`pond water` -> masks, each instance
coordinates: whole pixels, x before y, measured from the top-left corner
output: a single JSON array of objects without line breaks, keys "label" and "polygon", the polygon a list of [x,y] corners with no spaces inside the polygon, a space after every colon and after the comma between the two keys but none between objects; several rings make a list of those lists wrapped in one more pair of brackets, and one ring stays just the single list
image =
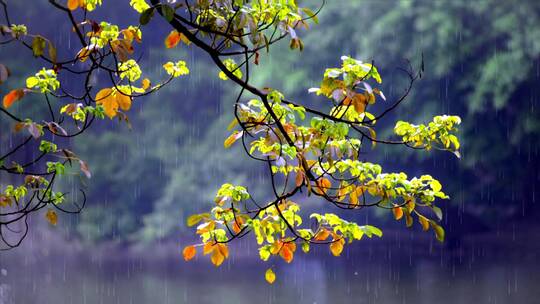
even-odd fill
[{"label": "pond water", "polygon": [[[416,304],[495,303],[540,303],[540,267],[537,262],[538,250],[524,249],[510,240],[506,246],[477,245],[473,242],[466,243],[459,248],[449,249],[425,240],[404,243],[403,238],[389,236],[386,241],[370,240],[349,247],[340,259],[331,257],[326,248],[314,249],[314,254],[306,255],[299,252],[290,266],[279,260],[272,264],[264,264],[249,257],[256,257],[256,252],[241,243],[230,252],[244,252],[247,258],[235,254],[220,268],[212,267],[205,257],[189,263],[182,261],[179,252],[167,257],[160,256],[156,248],[147,248],[142,255],[123,256],[116,253],[123,251],[64,252],[57,250],[12,251],[0,257],[0,304],[37,303],[65,304],[72,303],[92,304],[205,303],[307,303],[311,304],[338,303],[412,303]],[[277,280],[272,286],[264,282],[264,270],[273,264]]]}]

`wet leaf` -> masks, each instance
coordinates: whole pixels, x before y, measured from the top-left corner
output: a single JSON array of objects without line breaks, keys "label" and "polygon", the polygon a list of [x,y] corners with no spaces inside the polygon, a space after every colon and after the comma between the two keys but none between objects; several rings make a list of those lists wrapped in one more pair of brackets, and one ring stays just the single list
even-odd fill
[{"label": "wet leaf", "polygon": [[276,278],[274,271],[270,268],[266,270],[265,275],[265,279],[269,284],[273,284]]},{"label": "wet leaf", "polygon": [[1,84],[6,81],[9,76],[10,76],[10,72],[9,70],[5,65],[1,64],[0,65],[0,84]]},{"label": "wet leaf", "polygon": [[426,231],[429,229],[429,220],[425,217],[421,215],[418,215],[418,218],[423,230]]},{"label": "wet leaf", "polygon": [[87,164],[87,163],[82,160],[79,160],[80,168],[80,169],[85,175],[89,180],[91,177],[92,176]]},{"label": "wet leaf", "polygon": [[139,22],[141,25],[145,25],[149,23],[154,14],[154,8],[151,7],[142,12],[141,16],[140,17]]},{"label": "wet leaf", "polygon": [[23,89],[16,89],[11,91],[3,97],[3,105],[6,109],[12,106],[14,102],[15,102],[21,99],[25,94],[25,90]]},{"label": "wet leaf", "polygon": [[394,217],[396,220],[400,220],[403,217],[404,213],[402,208],[398,206],[395,206],[392,210]]},{"label": "wet leaf", "polygon": [[176,47],[181,40],[181,36],[182,34],[175,30],[174,30],[169,33],[165,40],[165,44],[166,48],[172,48]]},{"label": "wet leaf", "polygon": [[44,54],[44,50],[46,46],[46,41],[43,37],[39,36],[35,36],[32,41],[32,47],[33,55],[36,57],[42,56]]},{"label": "wet leaf", "polygon": [[52,225],[57,225],[58,219],[58,217],[55,211],[51,209],[49,209],[46,213],[45,218],[46,216],[47,221]]},{"label": "wet leaf", "polygon": [[340,256],[343,250],[345,241],[343,238],[341,238],[331,243],[329,247],[332,254],[337,257],[338,256]]},{"label": "wet leaf", "polygon": [[198,214],[194,214],[196,215],[192,215],[187,218],[187,226],[190,227],[191,227],[199,223],[203,218],[203,217]]},{"label": "wet leaf", "polygon": [[148,78],[144,78],[142,81],[142,87],[145,91],[146,90],[151,86],[151,83],[149,79]]},{"label": "wet leaf", "polygon": [[167,5],[162,5],[161,7],[163,16],[168,22],[172,21],[174,18],[174,10],[171,6]]},{"label": "wet leaf", "polygon": [[240,138],[242,137],[243,133],[243,131],[236,131],[228,137],[224,142],[224,146],[225,148],[229,148],[235,142]]},{"label": "wet leaf", "polygon": [[186,246],[183,250],[183,257],[185,261],[188,261],[194,258],[197,252],[196,249],[196,247],[191,245],[192,246]]}]

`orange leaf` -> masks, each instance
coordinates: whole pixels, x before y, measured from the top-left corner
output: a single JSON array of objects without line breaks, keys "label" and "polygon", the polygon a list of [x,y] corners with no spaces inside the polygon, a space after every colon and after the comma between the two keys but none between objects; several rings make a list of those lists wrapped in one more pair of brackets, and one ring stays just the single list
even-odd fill
[{"label": "orange leaf", "polygon": [[242,230],[243,222],[242,218],[241,217],[237,217],[234,221],[233,226],[233,231],[237,234]]},{"label": "orange leaf", "polygon": [[345,241],[343,238],[341,238],[335,241],[330,244],[330,249],[331,253],[335,256],[340,256],[343,250]]},{"label": "orange leaf", "polygon": [[320,179],[316,181],[316,188],[314,189],[317,194],[322,195],[326,194],[331,186],[331,181],[326,178],[320,178]]},{"label": "orange leaf", "polygon": [[303,184],[304,180],[304,174],[302,170],[300,169],[296,172],[295,183],[296,187],[300,187]]},{"label": "orange leaf", "polygon": [[429,222],[428,219],[421,215],[418,215],[418,217],[419,221],[422,226],[423,230],[426,231],[428,230],[430,225],[429,226]]},{"label": "orange leaf", "polygon": [[358,206],[359,202],[358,201],[358,195],[356,189],[354,189],[354,185],[351,185],[353,188],[349,195],[350,199],[350,205],[352,205],[354,207]]},{"label": "orange leaf", "polygon": [[413,224],[413,217],[408,213],[404,216],[406,216],[406,225],[409,229]]},{"label": "orange leaf", "polygon": [[324,241],[330,236],[330,232],[326,229],[322,228],[314,237],[314,239],[317,241]]},{"label": "orange leaf", "polygon": [[226,244],[220,243],[218,243],[217,245],[216,243],[217,249],[224,258],[228,258],[229,254],[228,248]]},{"label": "orange leaf", "polygon": [[119,106],[122,110],[127,111],[130,109],[131,105],[131,97],[123,94],[119,92],[117,92],[116,95],[116,100]]},{"label": "orange leaf", "polygon": [[206,243],[203,248],[203,254],[206,255],[212,252],[213,252],[214,248],[212,243]]},{"label": "orange leaf", "polygon": [[174,48],[180,42],[182,38],[181,36],[182,36],[178,31],[174,30],[169,33],[165,40],[165,44],[166,48]]},{"label": "orange leaf", "polygon": [[290,250],[289,247],[283,246],[283,247],[280,252],[280,255],[283,259],[285,261],[288,263],[289,263],[293,260],[294,256],[293,251]]},{"label": "orange leaf", "polygon": [[283,243],[280,241],[275,241],[273,244],[273,246],[271,250],[271,253],[274,254],[274,255],[279,253],[283,246]]},{"label": "orange leaf", "polygon": [[46,212],[45,218],[46,216],[47,221],[52,225],[56,225],[58,220],[58,217],[55,211],[50,209]]},{"label": "orange leaf", "polygon": [[142,87],[145,91],[146,90],[151,86],[151,83],[149,79],[148,78],[144,78],[142,81]]},{"label": "orange leaf", "polygon": [[352,102],[357,113],[361,113],[365,112],[365,110],[367,103],[367,99],[365,95],[363,94],[357,94],[353,96]]},{"label": "orange leaf", "polygon": [[217,267],[218,267],[222,264],[225,259],[225,257],[221,254],[220,250],[214,250],[211,257],[211,262]]},{"label": "orange leaf", "polygon": [[236,131],[228,137],[224,142],[224,147],[227,148],[228,148],[235,142],[240,138],[242,137],[243,133],[243,131]]},{"label": "orange leaf", "polygon": [[186,246],[183,250],[183,257],[185,261],[188,261],[194,258],[197,252],[195,247],[191,245],[192,246]]},{"label": "orange leaf", "polygon": [[67,2],[67,6],[69,10],[73,11],[77,9],[78,7],[79,9],[79,2],[81,1],[77,0],[68,0]]},{"label": "orange leaf", "polygon": [[24,89],[16,89],[11,91],[3,97],[3,104],[4,108],[8,108],[15,102],[21,99],[25,94]]},{"label": "orange leaf", "polygon": [[404,212],[403,214],[403,209],[401,207],[395,206],[392,210],[394,216],[396,220],[400,220],[403,216]]}]

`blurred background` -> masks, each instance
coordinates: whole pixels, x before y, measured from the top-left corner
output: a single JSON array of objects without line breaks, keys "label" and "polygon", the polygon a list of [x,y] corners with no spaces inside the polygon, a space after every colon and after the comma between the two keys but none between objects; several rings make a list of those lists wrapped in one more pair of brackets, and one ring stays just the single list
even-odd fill
[{"label": "blurred background", "polygon": [[[272,260],[278,279],[272,286],[264,282],[264,271],[269,265],[260,262],[253,240],[243,240],[232,245],[232,258],[219,268],[213,267],[205,257],[186,264],[181,258],[181,246],[197,241],[193,231],[185,226],[186,215],[208,209],[219,186],[225,181],[245,185],[261,199],[270,193],[263,166],[248,158],[239,146],[223,150],[237,87],[216,77],[218,72],[205,55],[193,47],[163,48],[163,40],[170,28],[155,20],[144,34],[143,68],[158,77],[163,61],[185,59],[192,73],[153,95],[135,102],[129,114],[132,127],[107,119],[95,125],[90,131],[68,144],[88,163],[94,176],[85,186],[89,203],[79,216],[61,216],[57,227],[50,227],[41,214],[32,217],[30,234],[19,248],[0,254],[0,304],[25,303],[341,303],[538,303],[540,276],[539,184],[540,94],[540,1],[531,0],[409,0],[330,0],[319,15],[320,24],[301,34],[305,43],[304,52],[290,51],[287,42],[273,47],[271,55],[261,54],[261,64],[251,73],[255,84],[275,88],[293,100],[324,108],[325,102],[306,93],[308,88],[317,86],[326,67],[339,66],[342,54],[375,63],[382,75],[385,94],[391,99],[401,94],[407,78],[398,68],[419,67],[423,56],[425,72],[402,107],[379,123],[379,137],[388,137],[397,119],[419,123],[429,121],[434,114],[460,115],[463,121],[460,131],[462,159],[445,152],[423,153],[378,145],[365,159],[381,163],[385,171],[404,171],[410,176],[429,174],[441,180],[451,199],[444,203],[444,225],[448,239],[443,245],[436,242],[432,234],[422,233],[419,225],[409,230],[386,214],[362,210],[345,214],[345,218],[382,227],[384,238],[364,240],[347,246],[341,258],[333,258],[325,246],[308,255],[298,254],[291,265]],[[61,47],[71,48],[72,37],[64,16],[49,7],[48,1],[10,1],[14,23],[25,23],[31,32],[44,34]],[[16,46],[1,47],[0,62],[9,65],[14,75],[8,83],[0,87],[0,96],[40,68],[40,63],[21,53]],[[137,24],[137,17],[125,1],[106,1],[95,18],[124,25]],[[9,123],[0,118],[0,145],[2,152],[12,146]],[[304,209],[338,213],[319,202],[304,200]],[[64,179],[64,187],[79,187],[78,177]],[[43,105],[38,100],[25,100],[37,114]],[[315,9],[319,1],[308,1]]]}]

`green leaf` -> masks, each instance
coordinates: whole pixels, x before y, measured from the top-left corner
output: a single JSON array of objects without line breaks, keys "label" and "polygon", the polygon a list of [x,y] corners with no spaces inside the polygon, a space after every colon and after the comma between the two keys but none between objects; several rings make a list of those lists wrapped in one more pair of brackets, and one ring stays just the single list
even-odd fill
[{"label": "green leaf", "polygon": [[437,239],[440,242],[444,242],[445,236],[445,232],[443,228],[432,221],[430,221],[430,224],[434,231]]},{"label": "green leaf", "polygon": [[442,211],[439,207],[433,206],[432,209],[435,214],[439,220],[442,220],[443,216]]},{"label": "green leaf", "polygon": [[171,22],[174,18],[174,12],[173,8],[168,5],[162,5],[162,13],[164,18],[169,22]]},{"label": "green leaf", "polygon": [[200,222],[203,218],[203,217],[197,214],[193,215],[192,215],[187,218],[187,223],[188,227],[191,227],[195,225]]},{"label": "green leaf", "polygon": [[50,58],[53,63],[56,63],[57,61],[57,51],[54,45],[50,42],[48,44],[48,53]]},{"label": "green leaf", "polygon": [[149,23],[151,19],[154,15],[154,8],[149,8],[144,11],[143,12],[140,17],[139,22],[141,25],[145,25]]},{"label": "green leaf", "polygon": [[307,17],[312,19],[315,24],[318,24],[319,22],[317,15],[310,9],[306,7],[305,6],[302,10],[307,16]]},{"label": "green leaf", "polygon": [[44,50],[46,46],[46,41],[43,37],[39,36],[36,36],[32,41],[32,47],[33,55],[36,57],[42,56],[44,52]]}]

